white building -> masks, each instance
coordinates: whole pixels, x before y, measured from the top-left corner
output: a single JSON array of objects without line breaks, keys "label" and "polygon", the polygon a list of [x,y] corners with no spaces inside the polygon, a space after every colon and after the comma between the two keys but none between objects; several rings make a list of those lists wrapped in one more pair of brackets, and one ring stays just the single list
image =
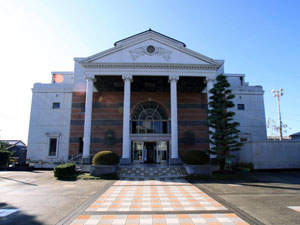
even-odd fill
[{"label": "white building", "polygon": [[[184,152],[190,150],[205,150],[209,149],[208,138],[208,128],[206,123],[208,90],[213,87],[217,74],[225,74],[235,95],[235,118],[240,124],[240,137],[242,141],[257,140],[263,140],[267,139],[263,96],[264,92],[261,86],[250,86],[245,81],[245,75],[224,73],[224,60],[215,60],[187,48],[185,44],[181,42],[154,31],[149,30],[116,42],[114,47],[86,58],[75,58],[74,72],[52,72],[52,80],[50,84],[34,84],[33,91],[28,143],[28,159],[38,167],[53,167],[55,163],[63,162],[77,155],[82,155],[85,162],[89,163],[90,157],[97,152],[103,150],[111,150],[120,155],[122,163],[176,163]],[[192,135],[193,143],[187,143],[186,139],[187,134]]]}]

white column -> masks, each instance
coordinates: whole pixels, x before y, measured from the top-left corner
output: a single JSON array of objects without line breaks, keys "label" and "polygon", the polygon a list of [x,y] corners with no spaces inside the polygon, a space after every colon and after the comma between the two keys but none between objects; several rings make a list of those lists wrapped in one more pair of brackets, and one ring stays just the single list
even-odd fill
[{"label": "white column", "polygon": [[171,101],[171,155],[170,162],[171,164],[176,163],[174,164],[178,163],[178,126],[177,107],[177,81],[179,80],[179,76],[176,76],[172,75],[174,76],[169,76],[170,87]]},{"label": "white column", "polygon": [[[210,99],[209,99],[213,94],[210,93],[210,90],[213,88],[215,79],[216,78],[206,77],[207,89],[207,99],[208,109],[210,109],[209,103]],[[214,155],[210,154],[210,158],[216,158],[216,155]],[[212,131],[213,133],[214,129],[210,127],[209,130],[210,131]],[[211,150],[213,146],[210,142],[210,148]],[[211,138],[211,135],[209,135],[209,138]]]},{"label": "white column", "polygon": [[132,75],[123,75],[122,77],[124,81],[124,94],[123,113],[123,139],[122,152],[122,156],[121,163],[124,164],[128,164],[131,162],[130,159],[130,101],[131,87]]},{"label": "white column", "polygon": [[93,91],[93,77],[90,77],[86,78],[86,92],[85,111],[84,129],[83,148],[83,158],[84,162],[83,163],[89,164],[90,151],[90,147],[91,129],[92,109]]}]

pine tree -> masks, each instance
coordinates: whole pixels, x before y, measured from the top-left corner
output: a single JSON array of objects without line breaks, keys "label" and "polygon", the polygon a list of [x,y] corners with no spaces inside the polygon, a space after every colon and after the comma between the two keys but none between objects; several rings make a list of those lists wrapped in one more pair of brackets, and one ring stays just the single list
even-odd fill
[{"label": "pine tree", "polygon": [[227,110],[235,106],[231,100],[235,97],[230,89],[230,85],[224,75],[220,75],[216,77],[216,82],[210,92],[213,95],[208,99],[210,99],[209,104],[210,107],[208,111],[208,124],[211,129],[210,134],[210,142],[212,145],[211,154],[215,154],[217,160],[220,165],[220,172],[224,172],[225,168],[225,164],[226,160],[230,158],[230,152],[240,150],[242,145],[239,141],[238,130],[239,123],[233,121],[233,117],[235,113]]}]

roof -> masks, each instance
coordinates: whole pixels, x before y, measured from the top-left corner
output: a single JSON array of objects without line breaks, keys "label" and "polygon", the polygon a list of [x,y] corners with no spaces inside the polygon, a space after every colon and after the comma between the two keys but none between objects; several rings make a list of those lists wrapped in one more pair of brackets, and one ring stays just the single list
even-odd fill
[{"label": "roof", "polygon": [[185,48],[186,46],[186,44],[182,42],[177,40],[165,35],[155,31],[150,28],[148,28],[150,29],[143,32],[133,35],[124,39],[118,41],[114,43],[114,46],[117,46],[119,42],[121,42],[132,38],[146,33],[153,33],[159,35],[163,37],[179,43],[183,45]]},{"label": "roof", "polygon": [[24,142],[20,140],[0,140],[0,142],[2,142],[9,145],[10,147],[13,146],[17,146],[15,145],[22,146],[26,146]]},{"label": "roof", "polygon": [[298,133],[291,134],[290,136],[300,136],[300,132],[296,132]]}]

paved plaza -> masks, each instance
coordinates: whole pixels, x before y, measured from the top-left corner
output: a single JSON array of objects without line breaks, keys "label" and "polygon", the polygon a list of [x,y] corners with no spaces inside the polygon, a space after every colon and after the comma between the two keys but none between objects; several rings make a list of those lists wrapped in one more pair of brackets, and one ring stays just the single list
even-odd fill
[{"label": "paved plaza", "polygon": [[219,225],[224,224],[230,225],[243,224],[276,224],[280,225],[284,224],[295,225],[300,224],[300,176],[299,171],[283,171],[257,172],[248,174],[237,180],[179,180],[92,180],[60,181],[53,178],[53,171],[13,172],[0,171],[0,225],[35,225],[116,224],[201,224]]},{"label": "paved plaza", "polygon": [[[182,225],[185,224],[232,225],[243,225],[248,224],[234,213],[230,213],[223,205],[219,203],[199,189],[185,180],[146,180],[138,181],[123,180],[118,181],[89,206],[86,210],[90,214],[81,214],[70,224],[75,225],[100,225],[112,224],[116,225],[143,224],[147,225],[154,224]],[[119,216],[119,212],[126,213]]]}]

